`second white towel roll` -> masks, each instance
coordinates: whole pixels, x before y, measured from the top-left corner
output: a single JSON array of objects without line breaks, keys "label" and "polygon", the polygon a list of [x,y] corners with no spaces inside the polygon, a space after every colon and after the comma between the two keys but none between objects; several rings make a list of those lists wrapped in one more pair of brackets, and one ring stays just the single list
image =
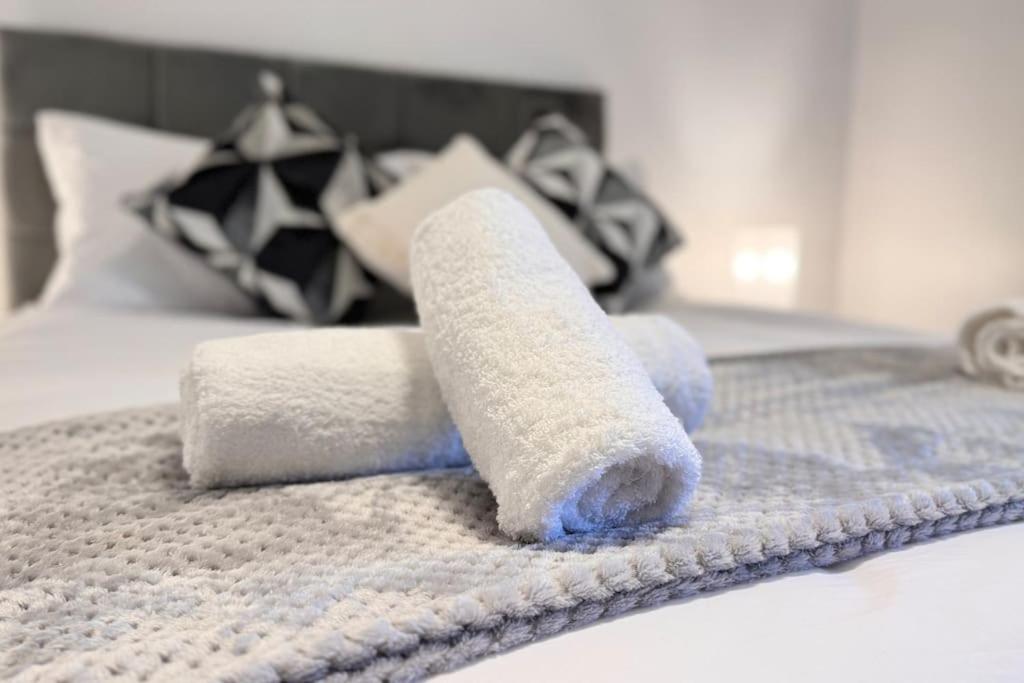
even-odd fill
[{"label": "second white towel roll", "polygon": [[521,540],[551,540],[564,534],[671,518],[684,509],[698,484],[701,462],[698,452],[653,385],[638,358],[555,249],[534,216],[512,196],[496,190],[472,191],[432,215],[419,227],[412,245],[413,287],[432,367],[470,458],[497,498],[499,528]]},{"label": "second white towel roll", "polygon": [[971,315],[961,327],[958,342],[962,370],[969,375],[983,380],[1000,384],[1009,389],[1024,390],[1024,297],[1007,301],[1001,304],[984,308]]},{"label": "second white towel roll", "polygon": [[[183,459],[193,485],[203,487],[271,484],[470,464],[456,428],[444,404],[419,329],[378,327],[304,330],[214,340],[197,345],[181,379]],[[684,329],[662,316],[634,315],[611,320],[636,353],[672,411],[689,431],[699,426],[711,401],[712,379],[702,349]]]}]

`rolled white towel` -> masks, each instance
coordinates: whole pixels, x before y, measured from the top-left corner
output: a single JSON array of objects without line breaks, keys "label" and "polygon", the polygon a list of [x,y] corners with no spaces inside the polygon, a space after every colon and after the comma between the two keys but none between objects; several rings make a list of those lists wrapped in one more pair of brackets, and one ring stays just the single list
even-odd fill
[{"label": "rolled white towel", "polygon": [[[443,401],[427,356],[422,333],[417,328],[338,328],[265,334],[204,342],[196,347],[181,379],[183,460],[194,486],[203,487],[268,484],[405,470],[466,465],[470,462]],[[702,350],[683,328],[661,316],[638,315],[613,318],[613,324],[637,353],[669,407],[689,431],[698,427],[711,401],[712,379]]]},{"label": "rolled white towel", "polygon": [[658,393],[639,360],[553,246],[535,217],[518,201],[499,190],[480,190],[468,193],[430,216],[418,229],[411,248],[414,293],[430,359],[445,400],[472,461],[497,498],[499,527],[513,538],[549,540],[564,534],[665,519],[682,511],[697,487],[701,463],[699,454]]},{"label": "rolled white towel", "polygon": [[1024,391],[1024,299],[1014,299],[1001,304],[983,309],[970,316],[962,326],[959,336],[959,350],[961,366],[964,372],[980,379],[999,383],[1008,388]]}]

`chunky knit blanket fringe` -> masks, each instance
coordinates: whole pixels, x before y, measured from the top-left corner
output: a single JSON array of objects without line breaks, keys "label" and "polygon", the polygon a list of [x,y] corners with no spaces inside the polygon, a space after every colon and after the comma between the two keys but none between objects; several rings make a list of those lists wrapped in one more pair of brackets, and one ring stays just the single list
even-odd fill
[{"label": "chunky knit blanket fringe", "polygon": [[949,533],[1024,519],[1024,403],[1014,393],[969,381],[955,373],[955,356],[946,351],[862,350],[807,353],[715,363],[717,395],[713,414],[695,440],[704,457],[704,480],[688,516],[665,525],[572,536],[552,544],[517,544],[498,533],[491,493],[469,468],[368,477],[339,482],[210,491],[191,490],[181,466],[176,407],[157,407],[53,423],[0,434],[0,676],[24,680],[179,680],[274,681],[416,679],[610,616],[773,575],[819,567]]}]

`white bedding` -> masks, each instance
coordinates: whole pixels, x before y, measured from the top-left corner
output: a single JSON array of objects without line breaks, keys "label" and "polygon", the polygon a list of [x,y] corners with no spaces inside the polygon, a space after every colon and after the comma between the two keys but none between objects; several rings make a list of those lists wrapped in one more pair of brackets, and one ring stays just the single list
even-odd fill
[{"label": "white bedding", "polygon": [[[295,323],[269,318],[247,318],[103,308],[49,306],[23,309],[0,326],[0,375],[4,380],[0,395],[0,430],[82,414],[177,400],[177,376],[193,345],[207,339],[295,328]],[[934,343],[934,339],[886,329],[856,325],[814,316],[781,314],[763,311],[693,306],[671,301],[650,309],[667,312],[688,328],[712,359],[799,349],[871,344]]]},{"label": "white bedding", "polygon": [[[1024,674],[1024,584],[1018,576],[1024,563],[1024,524],[973,532],[807,574],[791,575],[622,617],[483,661],[448,676],[454,680],[614,680],[652,678],[723,680],[767,676],[798,680],[1022,680]],[[194,343],[210,338],[284,329],[292,324],[275,320],[53,307],[23,310],[0,327],[0,430],[86,413],[176,400],[178,371]],[[712,358],[831,346],[933,343],[940,340],[820,318],[662,303],[659,307],[687,326]]]}]

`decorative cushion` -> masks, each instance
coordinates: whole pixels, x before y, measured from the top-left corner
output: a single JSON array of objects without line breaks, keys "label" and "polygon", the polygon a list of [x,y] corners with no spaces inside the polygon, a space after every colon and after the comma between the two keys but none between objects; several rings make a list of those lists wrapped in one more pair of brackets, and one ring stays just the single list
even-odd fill
[{"label": "decorative cushion", "polygon": [[280,79],[266,72],[260,76],[265,100],[242,111],[225,137],[186,179],[169,181],[148,194],[138,208],[157,232],[199,254],[210,266],[229,275],[247,293],[276,314],[311,323],[324,324],[351,319],[359,313],[359,304],[372,294],[371,281],[325,217],[369,194],[363,162],[353,139],[340,140],[309,107],[286,100]]},{"label": "decorative cushion", "polygon": [[411,293],[409,246],[416,227],[431,213],[470,190],[491,187],[502,189],[517,197],[534,213],[560,253],[588,286],[599,286],[612,280],[616,272],[610,261],[584,237],[566,216],[530,186],[491,156],[479,141],[466,133],[455,136],[441,152],[417,166],[415,172],[404,174],[403,179],[378,197],[361,201],[330,217],[337,222],[337,229],[368,269],[403,293]]},{"label": "decorative cushion", "polygon": [[192,311],[250,316],[258,311],[255,303],[227,278],[211,269],[187,251],[147,230],[142,218],[123,204],[124,194],[142,184],[153,184],[170,175],[191,170],[210,150],[210,140],[146,128],[76,112],[44,110],[35,115],[37,143],[56,205],[55,226],[59,254],[42,298],[42,305],[62,305]]},{"label": "decorative cushion", "polygon": [[509,166],[574,221],[580,230],[616,265],[616,276],[610,284],[594,289],[607,309],[619,309],[627,307],[632,294],[650,280],[649,276],[664,255],[683,242],[680,234],[649,199],[609,166],[600,153],[588,143],[585,134],[561,113],[551,113],[537,118],[507,152],[506,161]]}]

